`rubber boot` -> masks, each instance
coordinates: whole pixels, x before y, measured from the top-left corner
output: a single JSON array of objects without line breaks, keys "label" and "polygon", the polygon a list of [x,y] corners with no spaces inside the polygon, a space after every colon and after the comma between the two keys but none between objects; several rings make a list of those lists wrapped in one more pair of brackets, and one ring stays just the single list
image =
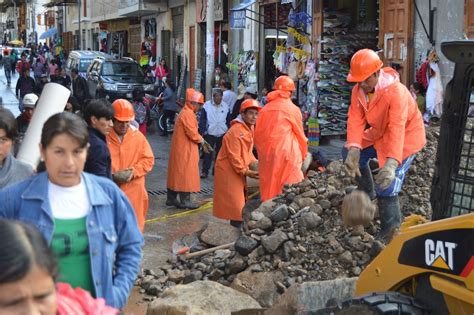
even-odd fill
[{"label": "rubber boot", "polygon": [[376,238],[383,240],[388,243],[393,237],[395,233],[398,229],[401,223],[401,214],[399,198],[398,196],[392,196],[388,197],[378,197],[378,203],[379,213],[381,224],[381,230]]},{"label": "rubber boot", "polygon": [[180,203],[179,202],[177,198],[178,193],[177,192],[170,189],[167,189],[167,196],[166,205],[169,206],[173,206],[178,207]]},{"label": "rubber boot", "polygon": [[185,209],[195,209],[199,208],[199,205],[191,202],[191,193],[187,192],[180,192],[179,195],[180,199],[180,203],[178,206],[178,208]]},{"label": "rubber boot", "polygon": [[376,197],[374,182],[371,171],[368,165],[363,168],[360,168],[361,175],[360,177],[356,177],[356,181],[358,186],[358,189],[366,192],[371,200],[374,200]]}]

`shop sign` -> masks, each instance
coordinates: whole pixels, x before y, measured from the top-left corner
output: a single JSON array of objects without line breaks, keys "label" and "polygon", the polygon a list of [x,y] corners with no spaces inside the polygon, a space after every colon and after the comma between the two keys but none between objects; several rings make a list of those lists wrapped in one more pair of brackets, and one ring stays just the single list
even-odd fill
[{"label": "shop sign", "polygon": [[230,28],[233,29],[245,29],[246,23],[246,11],[244,10],[239,10],[237,11],[231,11],[230,20]]},{"label": "shop sign", "polygon": [[293,2],[293,0],[281,0],[281,4],[292,4]]},{"label": "shop sign", "polygon": [[106,25],[108,24],[104,22],[100,22],[99,25],[99,29],[102,30],[107,30],[108,25]]}]

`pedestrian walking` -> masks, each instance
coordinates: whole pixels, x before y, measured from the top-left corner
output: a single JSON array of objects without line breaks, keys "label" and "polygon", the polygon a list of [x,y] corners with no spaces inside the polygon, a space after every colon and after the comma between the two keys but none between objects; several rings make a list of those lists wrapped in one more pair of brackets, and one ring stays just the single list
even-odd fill
[{"label": "pedestrian walking", "polygon": [[41,62],[41,58],[37,58],[35,63],[34,63],[32,68],[33,68],[34,77],[37,84],[41,81],[42,76],[47,73],[47,68],[45,64]]},{"label": "pedestrian walking", "polygon": [[247,200],[247,193],[246,176],[258,179],[257,160],[252,152],[254,144],[253,140],[254,132],[254,128],[258,114],[261,108],[257,100],[247,99],[241,105],[239,117],[232,121],[231,127],[224,137],[221,149],[217,157],[215,169],[214,186],[213,211],[213,215],[224,220],[230,220],[231,225],[240,227],[242,222],[242,210]]},{"label": "pedestrian walking", "polygon": [[88,125],[89,137],[89,147],[87,159],[85,165],[84,171],[100,176],[106,177],[112,179],[112,173],[111,155],[107,144],[106,137],[110,132],[113,126],[113,121],[114,111],[110,103],[104,99],[100,99],[96,100],[92,100],[87,106],[84,113],[84,118]]},{"label": "pedestrian walking", "polygon": [[301,169],[303,161],[308,151],[307,140],[304,133],[301,110],[291,101],[291,95],[295,88],[294,80],[287,76],[281,76],[276,79],[273,87],[274,91],[268,93],[268,102],[264,108],[260,111],[257,121],[255,131],[255,143],[259,159],[260,189],[262,201],[270,199],[281,193],[282,189],[285,184],[293,184],[302,181],[304,177]]},{"label": "pedestrian walking", "polygon": [[2,58],[5,76],[7,80],[7,86],[10,86],[11,82],[12,68],[12,61],[10,53],[8,49],[6,47],[3,51],[3,60]]},{"label": "pedestrian walking", "polygon": [[22,102],[23,98],[26,94],[33,93],[35,89],[35,83],[34,79],[30,77],[30,70],[26,68],[23,68],[21,77],[17,80],[17,82],[15,90],[15,96],[16,94],[18,101],[19,99],[19,108],[21,112],[23,111],[23,107]]},{"label": "pedestrian walking", "polygon": [[165,88],[164,83],[164,82],[170,73],[168,66],[166,64],[166,60],[162,58],[159,63],[160,64],[156,66],[155,71],[156,82],[155,83],[158,87],[158,93],[161,93],[164,88]]},{"label": "pedestrian walking", "polygon": [[87,100],[91,99],[89,92],[87,81],[81,76],[80,76],[77,68],[73,68],[71,71],[72,82],[73,90],[73,95],[76,99],[79,105],[79,110],[83,111]]},{"label": "pedestrian walking", "polygon": [[134,120],[134,110],[133,106],[128,100],[122,99],[118,99],[111,104],[114,110],[113,127],[107,137],[107,143],[111,154],[112,164],[112,178],[128,197],[135,211],[139,229],[143,232],[148,208],[148,194],[145,185],[145,176],[152,170],[154,163],[154,156],[150,146],[145,136],[137,129],[129,124]]},{"label": "pedestrian walking", "polygon": [[41,136],[41,158],[44,162],[46,171],[0,190],[0,217],[28,222],[38,228],[46,239],[58,260],[60,273],[59,281],[68,283],[75,288],[79,287],[90,292],[95,297],[104,298],[108,305],[122,309],[127,303],[129,294],[140,268],[141,252],[143,238],[139,231],[133,210],[127,198],[113,182],[107,179],[83,172],[84,165],[87,157],[88,135],[86,123],[78,116],[65,111],[50,117],[44,124]]},{"label": "pedestrian walking", "polygon": [[233,109],[237,99],[237,95],[236,93],[232,91],[232,85],[229,78],[226,78],[221,80],[220,87],[221,88],[223,92],[222,101],[227,104],[231,112]]},{"label": "pedestrian walking", "polygon": [[206,102],[200,112],[199,123],[199,130],[206,141],[211,146],[212,150],[208,153],[204,153],[202,167],[201,178],[207,178],[213,161],[219,152],[224,134],[228,131],[228,122],[230,115],[230,108],[228,104],[223,101],[223,93],[221,89],[213,89],[212,95],[212,99]]},{"label": "pedestrian walking", "polygon": [[16,126],[15,116],[6,108],[0,107],[0,189],[25,179],[34,174],[31,166],[23,162],[16,159],[13,155],[13,147],[17,140],[19,135]]},{"label": "pedestrian walking", "polygon": [[173,206],[184,209],[197,209],[199,206],[191,201],[191,192],[200,192],[199,166],[199,144],[203,144],[203,150],[209,152],[210,147],[199,133],[197,119],[195,113],[199,111],[204,101],[204,96],[200,93],[189,87],[186,91],[186,100],[185,105],[177,117],[173,134],[168,163],[167,188],[167,195],[166,206]]},{"label": "pedestrian walking", "polygon": [[168,127],[169,123],[173,121],[176,114],[180,111],[180,107],[177,104],[177,99],[174,85],[172,80],[164,80],[165,88],[163,93],[160,98],[163,102],[163,115],[164,119],[163,128],[161,136],[168,136]]},{"label": "pedestrian walking", "polygon": [[30,64],[25,53],[22,53],[21,56],[21,60],[16,63],[16,70],[20,75],[23,73],[24,69],[26,69],[30,70]]},{"label": "pedestrian walking", "polygon": [[[378,237],[387,240],[391,238],[401,222],[400,202],[398,196],[402,188],[405,176],[417,152],[421,150],[426,143],[425,131],[422,116],[415,101],[408,90],[400,81],[397,71],[389,67],[382,68],[384,64],[379,57],[373,50],[363,49],[356,52],[352,57],[347,81],[356,83],[352,91],[351,102],[349,109],[347,125],[347,140],[343,153],[346,168],[351,177],[355,177],[360,190],[365,191],[372,199],[377,197],[381,223],[381,230]],[[370,158],[377,158],[379,165],[381,169],[375,177],[375,188],[369,164]]]}]

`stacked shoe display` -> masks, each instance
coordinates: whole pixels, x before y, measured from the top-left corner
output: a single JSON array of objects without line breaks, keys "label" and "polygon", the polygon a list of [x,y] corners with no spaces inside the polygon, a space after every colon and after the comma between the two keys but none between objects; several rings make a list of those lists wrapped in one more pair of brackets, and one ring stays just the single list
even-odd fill
[{"label": "stacked shoe display", "polygon": [[[355,51],[362,48],[375,48],[377,43],[377,38],[376,27],[369,25],[358,26],[355,28],[350,28],[351,22],[351,16],[349,12],[340,10],[325,9],[324,14],[323,31],[321,44],[321,51],[319,65],[319,79],[317,86],[319,91],[318,104],[318,116],[320,127],[321,136],[342,135],[346,134],[347,114],[350,103],[351,92],[353,85],[347,82],[346,78],[349,71],[350,59]],[[374,32],[369,32],[370,28]]]}]

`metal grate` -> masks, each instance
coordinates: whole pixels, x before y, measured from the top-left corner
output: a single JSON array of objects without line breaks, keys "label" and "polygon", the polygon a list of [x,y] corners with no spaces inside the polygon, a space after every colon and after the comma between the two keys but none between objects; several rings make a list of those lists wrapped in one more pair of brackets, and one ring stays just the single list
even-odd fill
[{"label": "metal grate", "polygon": [[464,106],[466,120],[461,133],[453,161],[454,165],[450,183],[450,196],[449,196],[451,212],[451,216],[455,216],[465,214],[474,210],[474,80],[471,76],[470,83],[471,89],[468,93],[466,100],[469,106]]},{"label": "metal grate", "polygon": [[[153,196],[162,196],[167,194],[167,190],[148,190],[148,195]],[[208,195],[212,195],[213,193],[213,188],[202,188],[200,192],[196,193],[197,194]]]}]

